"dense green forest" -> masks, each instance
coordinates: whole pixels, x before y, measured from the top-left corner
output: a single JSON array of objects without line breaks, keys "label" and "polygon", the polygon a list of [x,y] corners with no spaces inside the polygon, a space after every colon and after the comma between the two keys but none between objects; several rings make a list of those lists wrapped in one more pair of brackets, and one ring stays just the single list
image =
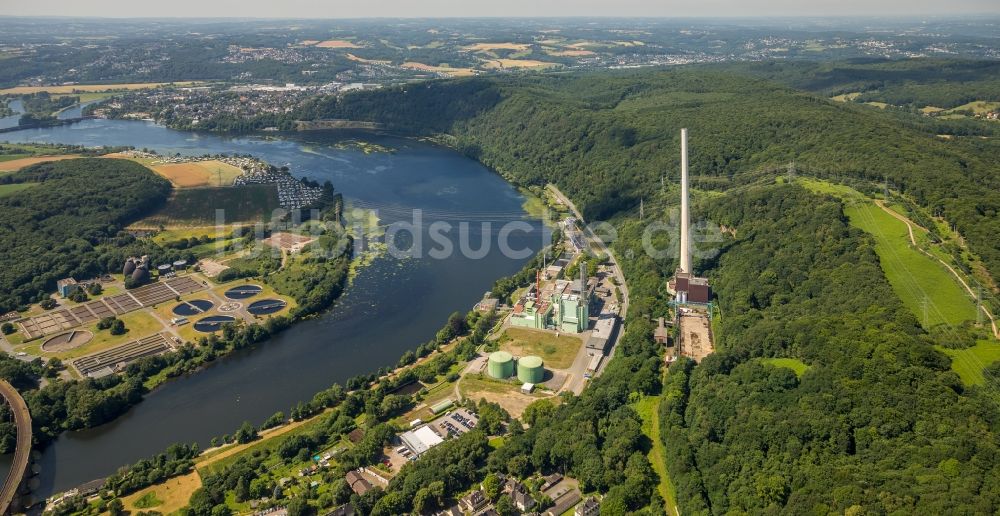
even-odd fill
[{"label": "dense green forest", "polygon": [[[624,342],[606,371],[582,395],[541,416],[488,457],[485,470],[523,476],[534,471],[563,471],[605,494],[601,513],[663,512],[644,453],[648,446],[637,432],[638,418],[627,402],[643,394],[664,394],[661,417],[669,470],[683,514],[756,513],[990,513],[1000,508],[1000,472],[997,468],[997,406],[990,389],[966,388],[933,345],[957,337],[946,332],[926,335],[885,280],[869,238],[848,225],[838,200],[821,198],[792,185],[768,186],[794,162],[796,171],[826,178],[892,182],[926,208],[955,224],[994,274],[1000,271],[996,144],[988,140],[940,140],[927,126],[861,106],[841,105],[744,72],[698,69],[445,81],[314,102],[305,115],[379,121],[406,133],[447,133],[445,140],[520,184],[556,183],[591,218],[608,218],[619,230],[617,249],[632,292]],[[699,197],[697,211],[734,231],[720,243],[721,254],[696,265],[711,276],[723,311],[717,353],[696,367],[686,359],[674,366],[661,387],[657,354],[647,317],[667,314],[665,282],[676,263],[639,253],[642,225],[635,217],[640,199],[664,217],[675,189],[661,187],[661,177],[676,182],[678,165],[677,132],[683,126],[691,129],[692,167],[697,188],[726,193]],[[795,358],[809,366],[801,379],[792,370],[763,364],[767,357]],[[408,496],[430,487],[431,474],[422,484],[391,486]]]},{"label": "dense green forest", "polygon": [[37,183],[41,185],[0,198],[0,261],[4,265],[0,274],[0,312],[10,311],[47,297],[55,288],[56,280],[71,276],[84,280],[112,270],[119,270],[134,239],[119,234],[125,226],[162,205],[170,191],[170,184],[141,165],[126,160],[108,159],[77,159],[37,164],[10,175],[0,176],[0,184]]},{"label": "dense green forest", "polygon": [[[760,513],[820,514],[856,512],[887,514],[993,513],[1000,505],[1000,472],[997,468],[997,407],[993,389],[967,391],[911,315],[901,304],[881,272],[870,237],[849,227],[838,200],[817,198],[794,185],[751,189],[712,204],[711,218],[736,230],[713,272],[714,286],[727,315],[722,319],[720,349],[697,366],[685,360],[671,368],[660,416],[669,466],[683,514]],[[799,358],[810,367],[799,379],[791,369],[761,364],[759,357]]]},{"label": "dense green forest", "polygon": [[859,106],[840,104],[742,73],[697,67],[673,70],[456,80],[425,83],[344,97],[320,99],[303,108],[302,117],[338,117],[378,121],[405,132],[452,134],[455,146],[522,185],[554,182],[575,200],[587,218],[601,219],[638,206],[640,199],[658,190],[662,178],[675,182],[679,173],[678,133],[681,126],[690,128],[693,180],[698,188],[725,190],[786,169],[789,163],[818,177],[847,177],[880,182],[887,179],[926,208],[954,224],[995,277],[1000,271],[1000,218],[996,217],[1000,203],[996,153],[982,152],[996,143],[941,140],[931,128],[901,123],[897,115]]},{"label": "dense green forest", "polygon": [[761,63],[729,64],[712,67],[730,71],[736,71],[768,79],[825,96],[852,93],[861,93],[860,101],[879,101],[894,105],[933,106],[944,108],[953,108],[976,100],[1000,101],[1000,62],[988,60],[934,59],[889,60],[869,58],[846,61],[816,62],[784,62],[772,61]]}]

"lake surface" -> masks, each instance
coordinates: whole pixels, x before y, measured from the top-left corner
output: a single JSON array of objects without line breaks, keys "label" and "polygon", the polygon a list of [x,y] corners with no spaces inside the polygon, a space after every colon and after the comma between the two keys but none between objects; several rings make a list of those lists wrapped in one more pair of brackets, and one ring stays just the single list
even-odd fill
[{"label": "lake surface", "polygon": [[[377,209],[384,223],[410,219],[413,209],[420,209],[425,223],[441,220],[457,226],[460,221],[471,222],[470,247],[478,250],[483,235],[492,242],[484,257],[475,260],[455,253],[445,259],[381,257],[364,269],[334,308],[318,317],[300,323],[269,341],[226,357],[198,374],[168,382],[125,415],[103,427],[65,434],[42,452],[39,498],[112,473],[119,467],[159,452],[174,442],[197,442],[205,448],[212,437],[234,432],[245,419],[258,424],[278,410],[288,413],[290,408],[333,383],[395,363],[403,352],[431,339],[453,311],[467,312],[497,278],[517,272],[528,259],[507,257],[498,248],[496,237],[503,223],[525,220],[531,231],[514,231],[509,239],[511,249],[540,250],[546,232],[539,221],[526,219],[522,196],[504,180],[476,162],[447,149],[396,137],[364,135],[365,140],[392,148],[395,152],[366,154],[356,149],[337,146],[349,134],[315,133],[268,138],[234,138],[174,131],[147,122],[88,120],[73,125],[0,134],[0,141],[132,146],[153,149],[163,154],[250,153],[275,165],[288,165],[295,176],[331,181],[351,205]],[[458,249],[458,230],[445,233]]]},{"label": "lake surface", "polygon": [[14,115],[6,117],[0,117],[0,129],[3,129],[18,126],[18,123],[23,112],[23,105],[21,100],[12,100],[7,104],[15,113]]}]

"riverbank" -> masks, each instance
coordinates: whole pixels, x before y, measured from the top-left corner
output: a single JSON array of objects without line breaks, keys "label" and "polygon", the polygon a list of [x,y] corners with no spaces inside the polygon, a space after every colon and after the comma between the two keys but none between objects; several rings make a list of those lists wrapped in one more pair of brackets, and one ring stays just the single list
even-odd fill
[{"label": "riverbank", "polygon": [[[177,376],[113,422],[88,430],[65,433],[42,453],[39,494],[48,495],[111,473],[115,466],[135,462],[177,441],[207,444],[211,438],[231,431],[244,420],[261,421],[281,409],[287,409],[335,382],[344,382],[358,371],[372,371],[390,364],[414,344],[432,339],[450,313],[473,306],[498,278],[516,272],[528,259],[505,257],[494,241],[482,257],[470,258],[457,253],[442,259],[399,259],[384,252],[355,272],[352,285],[333,307],[270,338],[209,362],[198,374]],[[422,209],[426,223],[436,220],[502,224],[515,219],[529,222],[533,230],[511,234],[511,248],[538,250],[541,246],[541,224],[525,216],[522,196],[494,172],[450,150],[417,141],[380,134],[316,133],[233,138],[201,133],[180,133],[144,121],[86,120],[74,126],[9,133],[7,138],[21,143],[46,142],[93,146],[112,144],[157,150],[160,155],[251,154],[276,165],[290,165],[293,175],[320,182],[330,180],[345,197],[348,206],[356,206],[377,215],[380,227],[412,220],[412,209]],[[344,139],[361,138],[395,152],[367,153],[353,145],[340,148]],[[457,230],[446,235],[459,248]]]}]

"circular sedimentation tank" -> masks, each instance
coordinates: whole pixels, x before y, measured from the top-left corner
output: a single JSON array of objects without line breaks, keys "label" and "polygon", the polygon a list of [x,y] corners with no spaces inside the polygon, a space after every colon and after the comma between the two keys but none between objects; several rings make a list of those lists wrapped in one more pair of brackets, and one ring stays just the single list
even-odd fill
[{"label": "circular sedimentation tank", "polygon": [[265,299],[250,304],[247,308],[248,312],[254,315],[266,315],[275,313],[283,309],[288,305],[284,300],[270,299]]},{"label": "circular sedimentation tank", "polygon": [[228,316],[208,316],[194,323],[195,330],[204,333],[212,333],[221,330],[224,324],[235,322],[235,318]]},{"label": "circular sedimentation tank", "polygon": [[211,301],[202,299],[196,299],[181,303],[174,307],[172,311],[175,315],[186,317],[192,316],[207,312],[212,309],[214,305]]},{"label": "circular sedimentation tank", "polygon": [[489,356],[488,363],[488,373],[490,377],[498,379],[505,379],[514,375],[514,362],[511,354],[504,351],[496,351]]},{"label": "circular sedimentation tank", "polygon": [[255,285],[251,285],[243,285],[229,289],[224,293],[225,297],[231,300],[235,300],[246,299],[257,295],[262,292],[262,287]]},{"label": "circular sedimentation tank", "polygon": [[527,356],[519,359],[517,363],[517,374],[518,380],[522,382],[535,384],[542,383],[544,376],[544,371],[543,360],[537,356]]}]

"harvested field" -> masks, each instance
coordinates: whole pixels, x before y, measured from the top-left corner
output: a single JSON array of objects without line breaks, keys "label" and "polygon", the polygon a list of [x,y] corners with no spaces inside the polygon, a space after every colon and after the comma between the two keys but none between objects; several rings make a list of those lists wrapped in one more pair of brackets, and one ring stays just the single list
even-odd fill
[{"label": "harvested field", "polygon": [[357,62],[372,64],[391,64],[391,61],[387,60],[372,60],[359,57],[354,55],[350,53],[344,54],[347,59]]},{"label": "harvested field", "polygon": [[496,50],[515,50],[522,51],[530,48],[529,44],[506,42],[499,43],[479,43],[462,47],[467,50],[478,52]]},{"label": "harvested field", "polygon": [[56,155],[52,156],[47,156],[29,157],[6,161],[0,161],[0,172],[13,172],[25,167],[39,163],[69,159],[78,158],[78,155]]},{"label": "harvested field", "polygon": [[489,69],[527,68],[540,68],[562,66],[559,64],[534,60],[520,59],[493,59],[488,61],[484,64],[484,68]]},{"label": "harvested field", "polygon": [[132,90],[147,89],[167,85],[184,86],[188,86],[201,83],[199,81],[183,81],[171,83],[138,83],[116,84],[72,85],[48,86],[21,86],[4,89],[0,89],[0,95],[15,95],[35,93],[44,91],[54,94],[68,94],[78,92],[99,92],[115,90]]},{"label": "harvested field", "polygon": [[362,46],[358,45],[353,42],[346,40],[327,40],[315,44],[315,47],[320,48],[363,48]]},{"label": "harvested field", "polygon": [[153,165],[151,168],[158,174],[167,179],[177,188],[186,188],[212,186],[216,187],[231,186],[233,182],[242,172],[241,168],[216,160],[182,163]]},{"label": "harvested field", "polygon": [[475,75],[475,70],[468,68],[453,68],[445,66],[432,66],[417,62],[406,62],[401,65],[402,68],[438,73],[442,73],[457,77]]},{"label": "harvested field", "polygon": [[588,50],[579,49],[575,50],[557,50],[547,51],[546,53],[553,56],[562,57],[578,57],[594,55],[595,52]]}]

